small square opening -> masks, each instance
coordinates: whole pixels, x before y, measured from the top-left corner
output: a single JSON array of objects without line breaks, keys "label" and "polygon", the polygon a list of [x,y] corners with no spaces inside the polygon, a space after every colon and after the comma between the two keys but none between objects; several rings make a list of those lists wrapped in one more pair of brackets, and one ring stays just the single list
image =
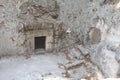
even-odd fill
[{"label": "small square opening", "polygon": [[46,36],[41,36],[39,37],[35,37],[35,49],[40,49],[45,50],[46,46]]}]

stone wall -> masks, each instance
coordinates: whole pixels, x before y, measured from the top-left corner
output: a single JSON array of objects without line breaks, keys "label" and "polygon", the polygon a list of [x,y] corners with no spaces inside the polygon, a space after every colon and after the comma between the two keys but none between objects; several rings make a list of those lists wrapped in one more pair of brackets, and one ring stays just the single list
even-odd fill
[{"label": "stone wall", "polygon": [[[119,54],[119,50],[118,50],[120,47],[119,45],[120,41],[119,36],[120,38],[119,31],[120,11],[120,1],[118,0],[76,0],[72,1],[66,0],[58,0],[60,7],[60,18],[72,31],[71,37],[73,37],[77,39],[81,39],[82,36],[83,43],[85,47],[89,48],[92,61],[97,65],[104,75],[104,77],[120,77],[116,75],[119,73],[119,60],[116,59],[116,57],[120,57],[118,54]],[[91,29],[92,28],[94,29]],[[76,36],[77,35],[79,36]]]},{"label": "stone wall", "polygon": [[24,47],[25,50],[26,48],[26,53],[34,53],[35,48],[34,45],[34,41],[35,43],[34,38],[37,37],[42,36],[46,36],[46,51],[49,52],[57,51],[59,47],[57,46],[61,43],[58,42],[61,41],[62,38],[65,38],[66,33],[64,29],[64,24],[60,22],[54,22],[45,21],[41,22],[32,22],[28,24],[23,24],[23,26],[19,27],[18,30],[19,34],[23,34],[24,35],[21,35],[25,37],[24,42],[24,43],[18,45],[20,45]]}]

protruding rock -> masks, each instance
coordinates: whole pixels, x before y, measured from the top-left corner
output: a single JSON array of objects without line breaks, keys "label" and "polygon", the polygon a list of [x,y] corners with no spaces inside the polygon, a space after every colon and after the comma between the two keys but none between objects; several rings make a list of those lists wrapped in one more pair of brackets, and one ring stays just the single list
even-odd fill
[{"label": "protruding rock", "polygon": [[90,42],[94,44],[100,42],[101,37],[101,33],[100,29],[94,27],[90,29],[89,32],[89,36]]}]

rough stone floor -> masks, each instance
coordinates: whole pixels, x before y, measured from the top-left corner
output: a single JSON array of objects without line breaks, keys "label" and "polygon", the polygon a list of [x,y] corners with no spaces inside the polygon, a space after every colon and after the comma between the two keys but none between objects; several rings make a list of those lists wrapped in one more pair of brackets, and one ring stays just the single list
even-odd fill
[{"label": "rough stone floor", "polygon": [[62,62],[60,61],[64,62],[64,59],[62,59],[62,56],[52,55],[46,56],[48,55],[39,55],[35,56],[31,56],[33,57],[27,59],[24,57],[16,57],[8,58],[4,58],[0,60],[0,80],[44,80],[42,79],[46,80],[50,80],[50,78],[56,78],[56,79],[60,77],[61,75],[62,70],[58,68],[58,67],[57,63]]},{"label": "rough stone floor", "polygon": [[[50,55],[46,54],[48,55],[36,55],[29,57],[31,58],[25,59],[27,58],[22,56],[18,57],[14,57],[4,58],[0,59],[0,80],[72,80],[70,79],[63,77],[62,72],[64,72],[64,70],[63,70],[58,67],[58,63],[64,63],[66,62],[66,58],[65,60],[64,56],[61,55],[57,56],[59,55],[54,55],[48,54]],[[114,79],[107,79],[110,80],[116,80]],[[73,80],[75,79],[71,79]],[[82,78],[81,80],[83,80]]]}]

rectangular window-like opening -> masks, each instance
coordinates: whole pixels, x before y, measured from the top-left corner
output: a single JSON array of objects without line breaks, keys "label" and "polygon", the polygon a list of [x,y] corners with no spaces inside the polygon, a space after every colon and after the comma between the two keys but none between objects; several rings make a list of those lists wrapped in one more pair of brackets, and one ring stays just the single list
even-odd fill
[{"label": "rectangular window-like opening", "polygon": [[46,43],[46,36],[41,36],[39,37],[35,37],[35,49],[44,49],[45,51]]}]

